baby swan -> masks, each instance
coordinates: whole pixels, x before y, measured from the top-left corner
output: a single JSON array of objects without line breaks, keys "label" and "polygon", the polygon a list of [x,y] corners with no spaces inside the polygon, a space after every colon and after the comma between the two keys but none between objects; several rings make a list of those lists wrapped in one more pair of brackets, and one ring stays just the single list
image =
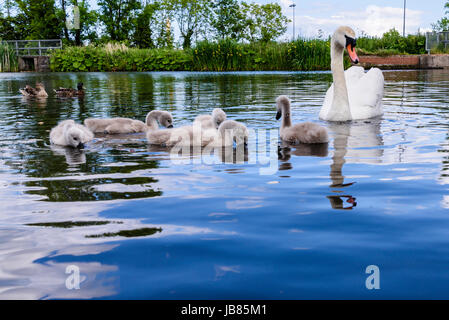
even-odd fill
[{"label": "baby swan", "polygon": [[277,107],[277,112],[276,119],[278,120],[282,117],[282,122],[280,130],[280,136],[282,140],[291,144],[296,145],[302,143],[306,144],[325,143],[329,141],[327,129],[315,123],[308,122],[292,125],[290,109],[291,104],[290,99],[286,96],[281,96],[276,99]]},{"label": "baby swan", "polygon": [[191,126],[186,126],[170,129],[151,131],[147,133],[148,142],[153,145],[157,145],[169,147],[177,146],[180,147],[203,147],[207,146],[214,147],[220,147],[233,146],[234,142],[238,145],[247,144],[249,134],[247,128],[242,124],[232,120],[226,120],[219,126],[218,130],[213,128],[203,130],[202,126],[197,123]]},{"label": "baby swan", "polygon": [[23,88],[19,90],[21,92],[23,96],[31,97],[35,97],[42,98],[48,97],[48,95],[43,84],[41,83],[37,83],[36,86],[36,88],[32,88],[30,85],[26,85],[25,88]]},{"label": "baby swan", "polygon": [[212,111],[212,115],[200,115],[196,117],[194,121],[194,125],[201,123],[201,127],[204,129],[208,129],[213,128],[217,129],[221,123],[225,121],[226,119],[226,113],[220,108],[216,108]]},{"label": "baby swan", "polygon": [[84,93],[83,83],[81,82],[77,84],[77,89],[69,88],[65,88],[61,87],[58,89],[54,89],[55,94],[61,97],[69,97],[84,96],[85,92]]},{"label": "baby swan", "polygon": [[118,118],[98,119],[90,118],[85,120],[84,123],[91,131],[95,133],[118,134],[137,133],[141,133],[153,130],[157,130],[159,127],[158,122],[165,127],[172,128],[173,126],[173,120],[172,116],[169,112],[153,110],[146,116],[146,124],[139,120],[135,120],[127,118]]},{"label": "baby swan", "polygon": [[[247,146],[249,134],[248,130],[245,125],[236,121],[232,120],[226,120],[220,125],[216,134],[208,145],[216,147],[226,147],[233,146],[234,142],[237,146],[242,145]],[[207,141],[207,133],[212,131],[205,131],[203,140]]]},{"label": "baby swan", "polygon": [[80,149],[84,148],[84,144],[93,139],[94,137],[93,133],[87,128],[84,126],[76,123],[72,120],[66,120],[61,122],[55,127],[51,130],[50,135],[50,142],[53,144],[63,146],[67,146]]}]

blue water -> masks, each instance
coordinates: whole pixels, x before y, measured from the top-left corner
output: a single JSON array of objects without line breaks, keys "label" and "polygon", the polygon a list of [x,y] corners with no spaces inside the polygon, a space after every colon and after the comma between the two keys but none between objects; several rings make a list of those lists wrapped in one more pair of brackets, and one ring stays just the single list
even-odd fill
[{"label": "blue water", "polygon": [[[448,140],[449,70],[385,72],[384,118],[347,124],[335,124],[318,121],[318,113],[331,79],[330,73],[43,73],[0,74],[0,299],[117,299],[336,299],[449,298],[449,145]],[[59,120],[72,119],[80,122],[89,117],[123,116],[144,119],[147,112],[156,108],[172,112],[176,126],[187,124],[199,114],[209,113],[215,107],[223,107],[229,118],[241,121],[251,129],[277,129],[280,123],[275,120],[275,98],[283,93],[293,100],[293,121],[313,121],[328,127],[331,143],[320,148],[276,149],[275,174],[261,175],[260,169],[269,165],[249,161],[236,163],[216,157],[217,164],[206,164],[208,157],[194,154],[188,156],[189,164],[173,163],[168,149],[148,146],[143,135],[106,136],[100,135],[81,152],[52,147],[48,138],[49,131]],[[74,86],[81,80],[88,91],[85,98],[58,99],[51,94],[47,100],[24,99],[17,93],[20,87],[42,81],[49,92],[60,86]],[[380,290],[367,290],[365,269],[371,265],[379,266]],[[69,290],[66,285],[68,266],[76,266],[80,272],[80,290]]]}]

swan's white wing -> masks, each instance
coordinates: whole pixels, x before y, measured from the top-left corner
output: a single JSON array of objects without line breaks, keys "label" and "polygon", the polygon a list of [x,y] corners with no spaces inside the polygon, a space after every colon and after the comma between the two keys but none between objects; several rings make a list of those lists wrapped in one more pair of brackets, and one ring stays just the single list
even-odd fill
[{"label": "swan's white wing", "polygon": [[367,119],[379,116],[383,114],[383,106],[382,101],[384,94],[384,78],[381,70],[377,68],[373,68],[361,77],[356,76],[354,75],[347,78],[347,82],[350,106],[351,108],[351,113],[354,120]]},{"label": "swan's white wing", "polygon": [[[363,67],[354,66],[345,71],[345,77],[347,85],[349,102],[353,120],[367,119],[379,116],[383,114],[383,108],[382,101],[384,93],[384,78],[381,70],[377,68],[373,68],[365,74],[365,72]],[[325,119],[332,106],[334,90],[334,85],[332,85],[328,90],[322,107],[319,115],[321,119]]]},{"label": "swan's white wing", "polygon": [[326,116],[330,110],[332,105],[333,99],[334,85],[332,84],[330,88],[328,90],[325,97],[323,105],[320,111],[319,117],[320,119],[324,119],[328,118]]},{"label": "swan's white wing", "polygon": [[351,67],[345,71],[345,76],[347,84],[350,83],[357,83],[357,81],[358,81],[366,75],[364,68],[359,66],[353,66]]}]

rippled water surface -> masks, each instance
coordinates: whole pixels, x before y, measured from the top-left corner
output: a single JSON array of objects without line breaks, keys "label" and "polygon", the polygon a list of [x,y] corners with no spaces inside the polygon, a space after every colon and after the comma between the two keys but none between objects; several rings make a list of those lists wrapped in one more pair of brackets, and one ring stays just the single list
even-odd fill
[{"label": "rippled water surface", "polygon": [[[346,124],[334,124],[318,121],[318,113],[331,79],[330,73],[166,73],[0,74],[0,298],[57,299],[61,298],[214,299],[224,298],[279,299],[324,298],[449,298],[449,145],[448,141],[449,105],[449,70],[386,72],[385,113],[382,119]],[[293,102],[292,114],[294,121],[315,121],[329,128],[331,142],[326,146],[274,149],[274,175],[262,175],[260,170],[270,165],[259,161],[236,162],[220,155],[189,154],[183,162],[171,160],[169,150],[148,146],[143,135],[99,136],[80,152],[49,145],[49,130],[61,120],[72,119],[81,122],[88,117],[124,116],[143,120],[148,112],[156,108],[171,111],[177,126],[188,124],[199,114],[209,113],[215,107],[222,107],[230,118],[243,122],[251,129],[278,129],[273,101],[281,94],[288,94]],[[88,91],[84,98],[59,99],[52,94],[45,100],[23,99],[18,92],[19,88],[42,80],[49,92],[60,86],[74,86],[81,80]],[[380,290],[367,290],[365,268],[373,264],[380,268]],[[68,290],[66,285],[68,266],[77,266],[81,274],[80,290]],[[274,140],[266,133],[267,145]]]}]

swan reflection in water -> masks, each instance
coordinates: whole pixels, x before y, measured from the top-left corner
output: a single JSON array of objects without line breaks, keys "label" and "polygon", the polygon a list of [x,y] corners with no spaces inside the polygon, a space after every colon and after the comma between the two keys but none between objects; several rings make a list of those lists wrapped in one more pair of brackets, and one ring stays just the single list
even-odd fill
[{"label": "swan reflection in water", "polygon": [[61,156],[65,156],[66,162],[69,165],[77,165],[86,163],[86,155],[85,150],[69,147],[59,146],[55,145],[51,145],[50,147],[54,154],[57,155]]},{"label": "swan reflection in water", "polygon": [[[333,145],[334,149],[330,171],[331,189],[334,194],[326,197],[329,199],[332,208],[336,210],[351,210],[357,206],[357,201],[355,197],[345,193],[345,189],[355,184],[355,181],[345,181],[345,177],[343,174],[343,168],[346,163],[358,163],[373,164],[382,163],[383,149],[378,147],[384,145],[381,136],[380,118],[371,120],[357,121],[349,123],[328,123],[329,134],[334,138]],[[290,146],[283,141],[278,151],[278,157],[281,162],[279,170],[291,170],[293,165],[289,161],[292,156],[305,156],[326,157],[328,154],[328,144],[317,144]]]},{"label": "swan reflection in water", "polygon": [[248,162],[250,158],[250,150],[242,145],[235,147],[231,146],[215,147],[186,147],[182,148],[154,146],[149,146],[148,150],[151,152],[168,152],[171,160],[178,164],[194,163],[211,164],[209,165],[218,164],[242,164]]},{"label": "swan reflection in water", "polygon": [[383,141],[381,135],[381,119],[372,119],[370,120],[365,120],[348,123],[329,123],[328,128],[331,134],[335,138],[333,143],[334,149],[330,173],[332,191],[338,195],[328,196],[332,208],[338,210],[351,210],[357,206],[356,198],[351,195],[342,195],[345,189],[355,184],[355,181],[345,181],[345,177],[343,174],[343,167],[345,163],[356,163],[373,164],[382,163],[383,149],[378,147],[383,145]]}]

